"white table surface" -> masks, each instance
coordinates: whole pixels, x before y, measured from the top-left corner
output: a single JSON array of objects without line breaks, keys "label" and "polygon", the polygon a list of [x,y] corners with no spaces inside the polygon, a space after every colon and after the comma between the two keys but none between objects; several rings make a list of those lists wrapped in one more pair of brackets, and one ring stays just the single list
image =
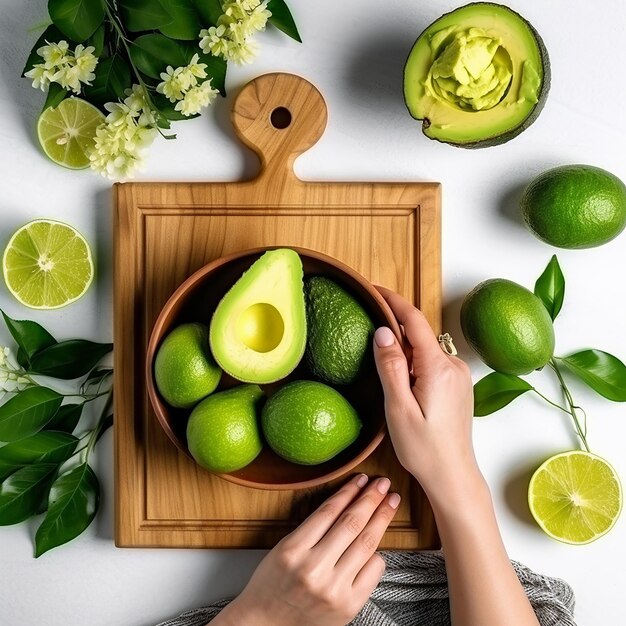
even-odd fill
[{"label": "white table surface", "polygon": [[[284,70],[302,74],[319,86],[329,104],[329,124],[323,139],[296,163],[299,176],[313,180],[419,180],[443,182],[443,260],[445,323],[478,378],[487,371],[463,342],[457,317],[464,294],[481,280],[495,276],[506,277],[531,287],[555,250],[534,238],[522,227],[516,207],[521,187],[534,175],[553,165],[582,162],[604,167],[625,179],[626,83],[624,79],[626,4],[617,0],[592,3],[579,0],[511,0],[511,5],[530,19],[545,40],[552,61],[552,89],[543,113],[528,131],[504,146],[476,151],[459,150],[427,140],[403,106],[401,77],[405,58],[418,32],[456,2],[289,0],[305,43],[300,45],[270,31],[259,37],[263,51],[254,66],[228,69],[229,98],[217,102],[202,118],[177,125],[178,141],[156,141],[142,180],[237,180],[255,173],[256,159],[235,141],[227,119],[232,97],[251,78],[268,71]],[[104,493],[101,511],[95,522],[81,538],[36,560],[32,557],[34,526],[31,522],[0,529],[0,625],[7,626],[42,624],[49,626],[150,626],[181,611],[240,590],[262,555],[261,551],[116,549],[112,537],[113,449],[110,431],[98,446],[96,462]],[[70,172],[52,165],[40,154],[34,128],[42,97],[18,76],[36,34],[26,31],[45,17],[45,1],[3,0],[0,21],[0,241],[3,247],[15,228],[36,217],[58,218],[73,224],[87,236],[97,256],[97,283],[82,300],[60,311],[37,313],[24,309],[0,285],[0,305],[11,315],[38,319],[60,337],[82,336],[105,341],[112,338],[112,292],[110,183],[89,172]],[[565,417],[531,397],[523,397],[504,411],[474,423],[478,460],[489,482],[509,555],[540,572],[567,579],[575,589],[579,625],[623,624],[624,567],[618,560],[626,555],[626,514],[609,535],[588,546],[572,547],[552,541],[533,524],[526,506],[526,486],[531,472],[547,456],[574,446],[573,429]],[[626,359],[626,284],[622,275],[626,259],[626,234],[608,245],[590,250],[557,252],[567,279],[566,303],[556,325],[558,354],[590,346],[606,349]],[[626,407],[603,399],[575,383],[574,395],[589,413],[589,441],[593,450],[612,461],[619,474],[626,480]],[[546,374],[537,374],[536,382],[554,396],[558,392]]]}]

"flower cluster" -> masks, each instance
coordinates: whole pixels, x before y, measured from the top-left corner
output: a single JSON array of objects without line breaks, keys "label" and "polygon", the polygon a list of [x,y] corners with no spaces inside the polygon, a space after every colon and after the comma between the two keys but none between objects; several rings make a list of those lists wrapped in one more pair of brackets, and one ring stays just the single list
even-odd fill
[{"label": "flower cluster", "polygon": [[43,63],[37,64],[24,75],[33,80],[33,87],[45,91],[51,83],[57,83],[66,90],[70,90],[77,94],[81,93],[82,84],[90,85],[95,76],[94,71],[99,60],[93,53],[96,49],[92,46],[86,47],[79,43],[72,52],[67,41],[63,40],[58,43],[48,43],[38,49],[37,54],[42,58]]},{"label": "flower cluster", "polygon": [[179,111],[186,117],[198,114],[214,100],[219,92],[211,87],[211,79],[201,82],[197,79],[204,79],[208,76],[205,71],[207,65],[199,62],[199,55],[195,54],[188,65],[175,68],[167,66],[166,71],[160,74],[162,81],[157,87],[157,92],[161,93],[172,103],[176,102],[175,110]]},{"label": "flower cluster", "polygon": [[7,347],[0,346],[0,397],[4,396],[4,393],[18,391],[22,390],[25,386],[29,385],[30,381],[23,375],[24,373],[14,360],[10,349]]},{"label": "flower cluster", "polygon": [[267,8],[269,0],[234,0],[223,5],[223,13],[218,20],[217,25],[200,31],[200,47],[204,53],[211,54],[239,64],[252,62],[257,53],[257,44],[250,39],[255,32],[264,30],[271,13]]},{"label": "flower cluster", "polygon": [[135,84],[131,89],[126,90],[126,97],[123,102],[107,103],[104,108],[109,112],[105,122],[96,131],[95,144],[90,154],[91,168],[109,178],[128,178],[142,165],[146,150],[152,143],[157,133],[155,116],[146,96],[144,87]]}]

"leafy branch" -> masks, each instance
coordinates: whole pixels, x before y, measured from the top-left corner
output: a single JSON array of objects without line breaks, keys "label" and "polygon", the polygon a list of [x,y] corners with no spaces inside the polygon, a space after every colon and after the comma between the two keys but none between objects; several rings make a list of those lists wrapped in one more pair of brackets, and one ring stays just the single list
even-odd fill
[{"label": "leafy branch", "polygon": [[[78,340],[58,341],[42,326],[30,320],[14,320],[2,312],[5,323],[17,345],[17,355],[14,360],[9,348],[2,348],[0,354],[0,387],[6,399],[0,407],[0,525],[15,524],[45,512],[35,537],[35,553],[37,557],[81,534],[93,520],[98,510],[100,491],[98,480],[89,463],[91,454],[101,436],[112,423],[112,368],[97,365],[112,349],[112,344]],[[102,400],[99,417],[95,425],[78,436],[77,432],[86,404]],[[53,388],[60,382],[74,380],[78,389],[68,393]],[[48,387],[38,382],[40,376],[46,376]]]},{"label": "leafy branch", "polygon": [[[585,411],[575,402],[567,384],[564,374],[565,370],[607,399],[617,402],[626,402],[626,365],[616,357],[600,350],[588,349],[563,357],[553,356],[548,363],[550,371],[555,375],[563,395],[565,406],[549,398],[521,377],[493,371],[474,385],[474,414],[478,417],[486,416],[503,408],[525,393],[532,392],[557,409],[568,414],[571,418],[578,438],[586,451],[591,451],[587,439],[587,420]],[[540,298],[554,322],[562,308],[565,292],[565,280],[556,256],[553,256],[545,270],[536,282],[534,292]],[[584,419],[581,426],[580,413]]]}]

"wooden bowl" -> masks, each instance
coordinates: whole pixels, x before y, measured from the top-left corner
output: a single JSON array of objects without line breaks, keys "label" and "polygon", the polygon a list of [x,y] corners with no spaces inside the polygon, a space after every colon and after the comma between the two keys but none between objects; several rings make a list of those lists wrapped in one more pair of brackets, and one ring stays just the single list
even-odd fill
[{"label": "wooden bowl", "polygon": [[[215,260],[200,269],[181,284],[168,300],[156,321],[149,342],[146,361],[146,377],[149,397],[158,420],[168,436],[181,451],[191,457],[186,443],[186,426],[190,411],[172,408],[162,399],[156,387],[153,363],[162,340],[178,325],[188,322],[201,322],[208,325],[219,301],[247,269],[266,251],[276,247],[268,247],[241,251]],[[291,463],[278,456],[265,444],[262,452],[254,461],[243,469],[217,475],[231,482],[250,487],[270,490],[295,489],[318,486],[344,475],[370,455],[383,439],[386,431],[383,391],[376,371],[374,366],[364,377],[350,385],[337,387],[356,409],[363,423],[360,435],[354,443],[334,458],[320,465],[308,466]],[[373,285],[358,273],[337,260],[315,251],[292,247],[301,257],[305,276],[322,275],[332,279],[352,294],[368,313],[376,327],[386,325],[400,338],[400,329],[391,309]],[[268,395],[290,380],[314,379],[302,362],[286,379],[262,387]],[[241,383],[224,373],[217,391],[232,387]]]}]

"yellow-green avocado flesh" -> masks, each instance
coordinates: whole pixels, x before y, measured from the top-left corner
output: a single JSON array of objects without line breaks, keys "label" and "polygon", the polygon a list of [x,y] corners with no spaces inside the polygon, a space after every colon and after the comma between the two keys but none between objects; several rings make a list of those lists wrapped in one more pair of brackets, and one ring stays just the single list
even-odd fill
[{"label": "yellow-green avocado flesh", "polygon": [[420,35],[409,54],[404,73],[404,93],[406,105],[414,118],[423,121],[422,132],[431,139],[467,148],[492,146],[508,141],[526,129],[539,115],[549,90],[550,74],[548,54],[539,35],[525,19],[507,7],[491,3],[473,3],[455,10],[439,18]]},{"label": "yellow-green avocado flesh", "polygon": [[236,379],[245,382],[263,384],[274,382],[287,376],[300,362],[306,346],[306,319],[303,286],[303,267],[299,255],[291,249],[276,249],[265,253],[250,267],[220,301],[211,320],[209,337],[212,354],[222,369]]}]

